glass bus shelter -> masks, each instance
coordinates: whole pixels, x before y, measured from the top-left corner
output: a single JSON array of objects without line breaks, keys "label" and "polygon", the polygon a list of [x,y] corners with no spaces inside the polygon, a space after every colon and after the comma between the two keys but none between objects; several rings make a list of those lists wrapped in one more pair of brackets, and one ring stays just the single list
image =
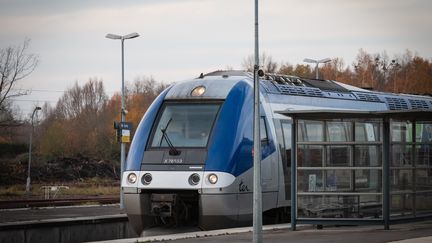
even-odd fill
[{"label": "glass bus shelter", "polygon": [[279,113],[292,117],[291,141],[292,145],[291,154],[291,171],[293,171],[291,179],[291,217],[292,229],[295,230],[297,223],[316,224],[383,224],[387,230],[391,223],[428,217],[432,216],[432,111],[426,110],[359,111],[341,110],[314,110],[294,111],[288,110]]}]

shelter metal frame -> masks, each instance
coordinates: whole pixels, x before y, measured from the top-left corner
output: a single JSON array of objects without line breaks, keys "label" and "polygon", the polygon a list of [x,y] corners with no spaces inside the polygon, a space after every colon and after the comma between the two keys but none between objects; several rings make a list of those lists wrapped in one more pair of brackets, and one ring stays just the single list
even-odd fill
[{"label": "shelter metal frame", "polygon": [[[391,218],[390,211],[391,196],[390,179],[390,170],[398,167],[391,167],[391,146],[399,143],[391,141],[391,122],[394,120],[416,122],[416,121],[427,122],[432,122],[432,111],[427,109],[405,110],[364,111],[358,110],[288,110],[277,112],[292,118],[291,140],[292,144],[291,155],[292,160],[291,165],[291,224],[292,230],[296,230],[297,223],[316,224],[330,224],[334,225],[339,224],[352,224],[356,225],[369,224],[382,224],[386,230],[390,229],[390,223],[396,223],[422,219],[432,217],[432,214],[428,215],[420,215],[416,218],[415,209],[415,203],[413,206],[413,217],[407,218],[395,217]],[[382,188],[380,193],[362,193],[362,195],[382,195],[382,217],[376,219],[340,218],[299,218],[297,214],[298,212],[298,195],[308,195],[308,193],[299,193],[297,190],[298,181],[297,177],[298,169],[297,151],[299,145],[307,145],[309,142],[298,142],[298,124],[299,120],[313,120],[317,121],[336,120],[353,119],[368,119],[379,120],[382,125],[382,138],[377,142],[368,142],[364,144],[373,145],[382,146],[382,162],[381,167],[351,167],[345,168],[350,170],[367,169],[376,169],[378,168],[382,170]],[[331,145],[338,144],[351,146],[363,144],[361,142],[325,142],[325,139],[320,145]],[[341,192],[320,192],[319,195],[359,195],[359,193]],[[415,133],[415,128],[413,128],[413,141],[400,144],[407,145],[416,146]],[[312,169],[307,167],[301,169]],[[426,145],[432,146],[429,142]],[[344,169],[342,166],[337,169]],[[415,171],[413,180],[415,181]],[[416,193],[415,188],[412,193]],[[309,144],[318,144],[315,142]],[[332,169],[331,167],[326,169]],[[397,194],[398,192],[392,193]]]}]

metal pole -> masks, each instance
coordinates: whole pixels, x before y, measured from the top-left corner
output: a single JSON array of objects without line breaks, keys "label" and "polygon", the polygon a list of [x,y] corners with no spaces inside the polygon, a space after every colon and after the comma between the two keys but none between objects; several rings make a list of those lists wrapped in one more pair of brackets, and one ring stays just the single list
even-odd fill
[{"label": "metal pole", "polygon": [[318,68],[319,62],[316,63],[316,69],[315,67],[316,71],[316,79],[319,79],[319,75]]},{"label": "metal pole", "polygon": [[390,132],[391,134],[390,125],[390,121],[388,118],[384,118],[383,121],[383,212],[384,226],[385,230],[389,230],[390,226]]},{"label": "metal pole", "polygon": [[297,146],[297,142],[296,138],[297,134],[297,120],[294,116],[292,119],[291,146],[291,228],[294,232],[296,230],[297,208],[297,189],[296,185],[297,181],[296,175],[297,177],[297,170],[296,172],[297,164],[296,152]]},{"label": "metal pole", "polygon": [[[121,124],[126,121],[125,120],[125,104],[124,91],[124,38],[122,37],[121,41],[121,45],[122,65],[122,89],[121,94],[122,92],[121,107]],[[120,181],[122,182],[123,175],[125,168],[124,169],[125,161],[125,144],[122,140],[122,133],[121,135],[120,133],[121,140],[120,138],[121,148],[121,168]],[[122,190],[120,190],[120,209],[124,209],[124,198]],[[122,124],[121,126],[120,124],[121,134],[122,132]]]},{"label": "metal pole", "polygon": [[31,159],[32,153],[32,137],[34,129],[34,123],[33,121],[36,111],[42,109],[39,107],[35,107],[35,108],[33,111],[31,118],[31,127],[29,145],[29,153],[28,166],[28,170],[26,184],[26,194],[28,195],[30,194],[31,176],[31,163],[32,157]]},{"label": "metal pole", "polygon": [[260,142],[261,144],[260,135],[260,115],[259,108],[260,104],[259,100],[260,98],[258,69],[259,71],[259,59],[258,24],[258,0],[255,0],[255,54],[254,77],[254,145],[253,162],[254,170],[253,185],[254,189],[253,190],[253,243],[262,243],[262,199],[261,176],[261,153]]},{"label": "metal pole", "polygon": [[[28,169],[26,185],[26,192],[28,196],[30,192],[30,185],[31,181],[30,177],[31,175],[30,171],[31,167],[31,161],[32,147],[32,143],[33,125],[33,114],[32,117],[32,124],[30,133],[29,148],[29,154],[28,165]],[[34,115],[34,112],[33,113]]]},{"label": "metal pole", "polygon": [[[111,39],[117,40],[121,40],[121,55],[122,69],[122,73],[121,102],[121,118],[120,131],[122,134],[123,125],[125,121],[126,111],[125,107],[124,82],[124,40],[139,37],[138,33],[134,32],[123,36],[109,33],[104,37]],[[120,139],[121,149],[121,163],[120,168],[121,166],[120,183],[122,180],[123,174],[125,170],[125,159],[126,155],[125,148],[125,144],[122,140],[122,138]],[[124,199],[122,189],[120,191],[120,208],[123,209],[124,207]],[[121,137],[123,135],[121,134],[120,134]]]}]

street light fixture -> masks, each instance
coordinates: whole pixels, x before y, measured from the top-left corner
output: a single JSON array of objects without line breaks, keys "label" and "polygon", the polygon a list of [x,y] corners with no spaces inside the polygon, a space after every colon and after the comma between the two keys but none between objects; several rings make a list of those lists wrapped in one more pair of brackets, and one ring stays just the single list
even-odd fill
[{"label": "street light fixture", "polygon": [[33,111],[31,118],[31,127],[29,145],[29,152],[28,169],[26,185],[26,192],[28,196],[30,193],[30,188],[31,178],[30,180],[31,175],[30,170],[31,172],[31,164],[32,146],[32,139],[34,128],[34,123],[33,121],[35,113],[39,110],[41,110],[41,107],[36,106]]},{"label": "street light fixture", "polygon": [[302,61],[309,63],[314,63],[316,64],[315,69],[316,73],[316,77],[314,78],[319,79],[318,67],[319,63],[326,63],[331,61],[331,59],[330,58],[326,58],[319,60],[317,60],[306,58]]},{"label": "street light fixture", "polygon": [[[106,35],[106,39],[107,38],[115,40],[121,40],[121,47],[122,69],[122,88],[121,92],[122,96],[121,101],[121,123],[125,122],[125,117],[127,112],[125,108],[124,93],[124,40],[139,37],[138,33],[134,32],[123,36],[110,33]],[[121,170],[120,181],[122,181],[123,171],[124,173],[125,159],[125,144],[120,138],[121,148]],[[120,208],[123,209],[124,205],[123,200],[124,200],[122,192],[120,190]]]}]

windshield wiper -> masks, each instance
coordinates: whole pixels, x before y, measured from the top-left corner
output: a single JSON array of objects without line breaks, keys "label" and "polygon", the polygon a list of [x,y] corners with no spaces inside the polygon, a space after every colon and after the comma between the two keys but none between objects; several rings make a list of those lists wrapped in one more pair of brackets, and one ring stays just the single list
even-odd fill
[{"label": "windshield wiper", "polygon": [[[165,127],[160,129],[162,133],[162,137],[164,138],[168,145],[170,149],[169,154],[172,155],[179,155],[180,153],[180,151],[175,148],[168,136],[166,132],[167,129],[169,125],[172,120],[172,117],[168,122],[166,126]],[[162,143],[162,138],[160,144],[161,145]]]}]

